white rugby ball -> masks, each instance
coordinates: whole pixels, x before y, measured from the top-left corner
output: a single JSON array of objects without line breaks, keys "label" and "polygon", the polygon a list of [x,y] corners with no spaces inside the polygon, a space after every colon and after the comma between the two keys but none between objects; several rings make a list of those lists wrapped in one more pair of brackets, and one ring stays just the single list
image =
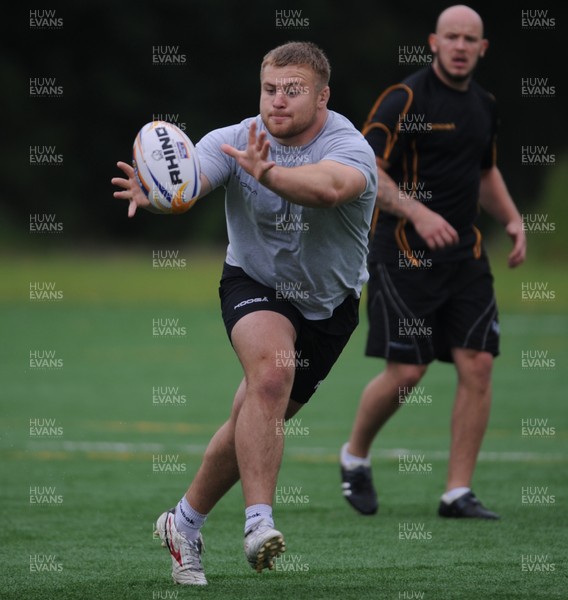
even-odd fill
[{"label": "white rugby ball", "polygon": [[190,209],[196,201],[200,192],[200,166],[195,147],[185,133],[175,125],[164,121],[153,121],[143,126],[136,137],[133,147],[133,165],[139,184],[155,211],[163,213],[183,213]]}]

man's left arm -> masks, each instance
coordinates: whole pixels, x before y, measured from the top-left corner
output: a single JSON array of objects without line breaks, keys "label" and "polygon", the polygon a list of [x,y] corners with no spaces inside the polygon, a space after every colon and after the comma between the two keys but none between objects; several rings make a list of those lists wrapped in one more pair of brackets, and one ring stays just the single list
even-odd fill
[{"label": "man's left arm", "polygon": [[323,160],[318,163],[304,165],[296,167],[282,167],[276,166],[266,173],[265,177],[259,180],[263,185],[289,202],[309,207],[330,208],[356,199],[366,190],[366,179],[362,172],[355,168],[332,160]]},{"label": "man's left arm", "polygon": [[526,255],[526,239],[521,216],[509,193],[506,185],[498,167],[494,166],[481,171],[479,202],[482,208],[504,226],[505,230],[512,240],[513,248],[508,257],[508,266],[513,268],[523,263]]}]

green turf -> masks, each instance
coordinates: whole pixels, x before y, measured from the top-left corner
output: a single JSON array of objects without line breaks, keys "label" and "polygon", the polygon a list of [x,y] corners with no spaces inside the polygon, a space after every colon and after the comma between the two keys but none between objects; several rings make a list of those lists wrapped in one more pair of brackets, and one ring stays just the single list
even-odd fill
[{"label": "green turf", "polygon": [[[385,427],[374,447],[375,478],[380,490],[381,510],[375,518],[357,516],[341,498],[336,454],[349,431],[362,385],[381,367],[381,362],[361,357],[365,334],[365,319],[314,400],[297,416],[287,441],[274,516],[287,538],[288,551],[275,572],[258,575],[249,570],[242,551],[243,500],[237,486],[220,502],[204,529],[206,543],[205,566],[210,585],[205,589],[182,589],[171,584],[169,555],[152,536],[152,523],[159,512],[177,502],[197,467],[205,444],[227,414],[241,370],[227,341],[218,310],[217,287],[220,259],[187,252],[185,269],[153,269],[150,249],[135,256],[50,256],[5,260],[0,266],[2,414],[0,428],[0,466],[2,526],[0,593],[1,598],[115,599],[202,598],[399,599],[566,598],[567,423],[563,372],[567,361],[566,285],[555,265],[528,265],[526,270],[506,272],[494,263],[502,314],[503,343],[494,378],[494,409],[475,478],[475,489],[484,502],[504,515],[500,523],[443,521],[434,514],[445,478],[449,415],[455,378],[450,366],[434,365],[421,385],[431,402],[407,406]],[[521,281],[546,281],[558,292],[556,301],[526,304],[519,293]],[[63,298],[52,302],[29,302],[30,281],[54,282]],[[521,369],[521,350],[545,350],[556,365],[550,369]],[[63,362],[59,369],[30,369],[29,352],[51,350]],[[400,473],[398,456],[403,452],[423,455],[428,473]],[[173,338],[152,336],[154,319],[175,319],[186,335]],[[156,404],[152,389],[167,386],[176,390],[179,404]],[[522,419],[546,421],[549,435],[522,435]],[[545,505],[533,506],[522,502],[523,487],[540,488]],[[49,422],[56,432],[40,437],[30,435],[30,418]],[[153,471],[156,455],[165,456],[178,472]],[[30,487],[44,488],[44,504],[31,504]]]}]

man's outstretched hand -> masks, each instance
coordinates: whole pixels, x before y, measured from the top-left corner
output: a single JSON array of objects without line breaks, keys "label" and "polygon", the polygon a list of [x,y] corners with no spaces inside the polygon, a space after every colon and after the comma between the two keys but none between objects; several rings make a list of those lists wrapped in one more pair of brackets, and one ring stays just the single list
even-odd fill
[{"label": "man's outstretched hand", "polygon": [[238,150],[228,144],[221,144],[221,150],[235,159],[240,166],[248,173],[262,184],[266,174],[276,165],[275,161],[268,160],[270,148],[270,144],[266,137],[266,132],[262,131],[257,137],[257,126],[255,121],[252,121],[249,130],[248,144],[246,150]]},{"label": "man's outstretched hand", "polygon": [[116,177],[111,180],[112,184],[122,189],[122,191],[114,191],[113,196],[118,199],[129,200],[128,213],[128,217],[134,216],[138,207],[147,208],[151,203],[142,191],[138,183],[133,167],[125,162],[120,161],[116,164],[125,174],[127,178]]}]

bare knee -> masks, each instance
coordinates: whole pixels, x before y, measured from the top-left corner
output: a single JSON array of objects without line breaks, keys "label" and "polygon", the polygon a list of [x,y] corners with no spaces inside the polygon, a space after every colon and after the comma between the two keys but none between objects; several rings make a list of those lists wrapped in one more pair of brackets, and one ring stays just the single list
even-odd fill
[{"label": "bare knee", "polygon": [[480,352],[460,349],[454,353],[454,359],[458,372],[460,383],[481,391],[487,390],[491,384],[491,380],[493,361],[493,356],[487,352]]},{"label": "bare knee", "polygon": [[[270,407],[278,406],[281,412],[286,410],[286,418],[290,418],[302,405],[289,401],[290,390],[293,384],[294,372],[289,370],[265,366],[260,362],[253,374],[244,377],[235,395],[230,417],[226,425],[234,430],[241,410],[247,401],[260,402]],[[297,404],[298,408],[292,409],[289,404]],[[285,408],[288,403],[288,409]]]},{"label": "bare knee", "polygon": [[279,365],[275,360],[266,359],[261,362],[252,374],[247,375],[247,397],[253,395],[267,401],[288,402],[294,378],[294,368]]},{"label": "bare knee", "polygon": [[427,365],[395,363],[389,362],[387,365],[387,369],[397,382],[400,388],[408,389],[409,391],[418,384],[424,375],[427,369]]}]

